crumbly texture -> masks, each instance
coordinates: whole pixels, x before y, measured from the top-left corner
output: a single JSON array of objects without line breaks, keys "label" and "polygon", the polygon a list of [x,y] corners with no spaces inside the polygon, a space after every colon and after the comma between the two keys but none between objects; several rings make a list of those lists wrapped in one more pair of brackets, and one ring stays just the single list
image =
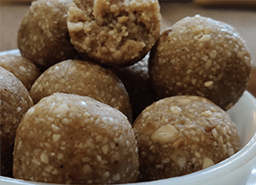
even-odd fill
[{"label": "crumbly texture", "polygon": [[68,29],[71,41],[79,53],[83,56],[92,58],[96,62],[98,62],[104,65],[116,67],[130,65],[138,61],[144,57],[153,46],[158,38],[160,33],[160,25],[161,17],[159,4],[157,0],[85,0],[74,0],[68,11]]},{"label": "crumbly texture", "polygon": [[64,184],[96,184],[119,183],[135,182],[137,179],[139,166],[137,148],[134,132],[127,118],[119,111],[105,104],[99,102],[91,98],[77,95],[56,93],[43,99],[37,104],[28,110],[21,122],[17,130],[17,134],[14,149],[14,159],[13,174],[15,178],[34,181]]},{"label": "crumbly texture", "polygon": [[247,86],[251,71],[251,56],[244,42],[235,30],[230,26],[224,23],[209,18],[198,16],[187,17],[179,21],[162,33],[151,53],[149,63],[149,71],[157,95],[161,98],[176,95],[197,95],[206,97],[224,109],[227,110],[233,106],[243,94]]},{"label": "crumbly texture", "polygon": [[39,76],[41,73],[39,68],[32,62],[26,59],[21,56],[9,55],[4,55],[0,56],[0,66],[6,69],[15,75],[23,84],[27,89],[28,90],[30,90],[31,87],[34,82]]},{"label": "crumbly texture", "polygon": [[18,33],[18,47],[22,56],[28,59],[36,64],[41,70],[45,70],[50,66],[54,64],[63,60],[77,57],[77,53],[70,41],[70,39],[67,28],[67,13],[70,2],[67,0],[39,0],[32,3],[28,11],[22,20]]},{"label": "crumbly texture", "polygon": [[148,61],[149,55],[146,55],[142,60],[138,62],[133,65],[123,68],[116,68],[111,70],[122,80],[122,81],[128,92],[130,100],[133,113],[133,119],[135,120],[138,115],[148,106],[152,104],[156,99],[154,92],[148,72]]},{"label": "crumbly texture", "polygon": [[138,144],[140,160],[140,180],[154,180],[185,175],[211,166],[231,156],[241,148],[241,142],[235,125],[231,120],[227,113],[219,107],[207,99],[199,96],[172,96],[158,101],[145,109],[136,120],[133,126]]},{"label": "crumbly texture", "polygon": [[0,66],[0,125],[1,129],[0,132],[1,140],[0,138],[1,152],[1,176],[12,176],[12,156],[14,140],[16,135],[16,130],[23,116],[26,112],[33,104],[28,92],[24,85],[10,72]]},{"label": "crumbly texture", "polygon": [[119,110],[127,116],[130,121],[132,121],[132,112],[129,97],[127,92],[123,84],[119,78],[115,76],[113,72],[100,66],[100,65],[85,61],[79,60],[66,60],[54,65],[46,70],[35,82],[30,90],[30,94],[35,104],[39,101],[39,100],[56,92],[59,92],[75,94],[91,97],[103,103],[105,103]]}]

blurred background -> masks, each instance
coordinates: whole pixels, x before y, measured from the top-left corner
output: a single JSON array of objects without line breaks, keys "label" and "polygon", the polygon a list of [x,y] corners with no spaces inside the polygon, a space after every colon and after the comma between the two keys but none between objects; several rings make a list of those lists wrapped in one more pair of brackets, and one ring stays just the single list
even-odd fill
[{"label": "blurred background", "polygon": [[[229,24],[234,27],[241,36],[245,41],[250,51],[252,56],[253,65],[252,76],[248,88],[249,91],[256,96],[256,0],[209,0],[187,0],[179,1],[163,0],[159,0],[161,9],[162,19],[162,30],[173,25],[177,21],[187,16],[193,16],[197,14],[215,19]],[[17,49],[17,34],[20,22],[27,11],[32,1],[26,0],[0,0],[0,32],[1,36],[0,45],[0,50],[2,51],[14,49]]]}]

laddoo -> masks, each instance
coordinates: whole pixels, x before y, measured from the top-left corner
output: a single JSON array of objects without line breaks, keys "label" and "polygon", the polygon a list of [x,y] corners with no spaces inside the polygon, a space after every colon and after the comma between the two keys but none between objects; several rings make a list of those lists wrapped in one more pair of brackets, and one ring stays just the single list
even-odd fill
[{"label": "laddoo", "polygon": [[28,90],[30,90],[31,87],[34,82],[39,76],[41,73],[40,69],[32,62],[21,56],[9,55],[3,55],[1,56],[0,57],[0,66],[6,69],[15,75],[23,84],[27,89]]},{"label": "laddoo", "polygon": [[133,113],[133,119],[135,120],[138,115],[148,106],[152,104],[156,99],[156,97],[152,86],[151,83],[148,72],[148,61],[149,55],[147,54],[143,59],[136,63],[130,66],[122,68],[116,68],[112,69],[112,70],[119,78],[123,83],[129,95],[130,100]]},{"label": "laddoo", "polygon": [[137,179],[139,166],[137,148],[134,132],[126,116],[119,111],[107,105],[88,97],[71,94],[57,93],[44,98],[27,111],[18,128],[14,146],[13,173],[15,178],[39,182],[43,182],[61,184],[103,184],[135,182]]},{"label": "laddoo", "polygon": [[32,3],[28,11],[23,18],[20,25],[18,32],[18,48],[22,56],[35,63],[42,71],[46,69],[50,66],[54,64],[63,60],[70,59],[77,57],[78,55],[73,45],[71,44],[69,34],[67,28],[67,13],[70,2],[69,0],[40,0],[32,2]]},{"label": "laddoo", "polygon": [[27,90],[20,80],[13,75],[12,73],[5,69],[0,66],[0,128],[1,128],[0,132],[1,140],[0,138],[1,152],[1,169],[0,174],[3,176],[12,176],[12,156],[14,140],[16,135],[16,130],[23,116],[26,112],[33,104],[32,100]]},{"label": "laddoo", "polygon": [[103,103],[105,103],[119,110],[127,116],[130,121],[132,121],[132,111],[130,102],[128,94],[122,82],[110,69],[106,69],[99,65],[88,61],[73,59],[74,60],[69,59],[58,63],[52,66],[42,73],[40,77],[35,81],[30,90],[30,94],[35,104],[39,101],[39,100],[56,92],[60,92],[67,93],[76,94],[84,96],[88,96],[97,100]]},{"label": "laddoo", "polygon": [[113,67],[122,67],[130,65],[142,59],[154,45],[158,38],[160,33],[160,25],[161,19],[159,3],[157,0],[78,0],[74,0],[70,6],[68,12],[67,24],[70,37],[72,43],[78,52],[84,57],[89,57],[100,64]]},{"label": "laddoo", "polygon": [[216,20],[198,15],[191,17],[187,17],[179,21],[163,32],[151,52],[149,63],[149,72],[156,94],[161,98],[177,95],[194,95],[206,97],[225,110],[227,110],[235,104],[243,94],[247,87],[251,72],[251,56],[246,46],[244,41],[235,30],[234,28],[227,24]]},{"label": "laddoo", "polygon": [[140,160],[140,180],[155,180],[185,175],[204,169],[222,161],[231,156],[241,149],[241,141],[236,126],[225,111],[209,100],[200,96],[174,96],[162,99],[154,103],[145,109],[134,122],[133,127],[137,141]]}]

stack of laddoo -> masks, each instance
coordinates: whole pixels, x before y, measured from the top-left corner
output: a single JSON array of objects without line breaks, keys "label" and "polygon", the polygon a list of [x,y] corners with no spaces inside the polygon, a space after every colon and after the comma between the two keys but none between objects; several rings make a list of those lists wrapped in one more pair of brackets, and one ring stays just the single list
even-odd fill
[{"label": "stack of laddoo", "polygon": [[4,55],[0,56],[1,130],[1,175],[31,181],[64,184],[99,184],[128,183],[161,179],[185,175],[209,167],[226,159],[240,150],[242,146],[236,126],[225,111],[231,108],[240,98],[246,89],[251,71],[251,57],[245,43],[233,27],[219,21],[197,15],[193,17],[186,17],[160,33],[161,21],[160,6],[157,0],[38,0],[33,2],[23,19],[18,32],[18,46],[21,56]]}]

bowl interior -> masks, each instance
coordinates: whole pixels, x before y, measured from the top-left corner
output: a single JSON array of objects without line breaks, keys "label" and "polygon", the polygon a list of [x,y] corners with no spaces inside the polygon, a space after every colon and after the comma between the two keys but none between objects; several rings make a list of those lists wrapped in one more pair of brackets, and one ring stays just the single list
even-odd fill
[{"label": "bowl interior", "polygon": [[254,97],[247,91],[246,90],[244,94],[241,98],[231,109],[227,111],[232,120],[236,125],[243,145],[244,146],[250,141],[255,134],[256,130],[256,101]]}]

